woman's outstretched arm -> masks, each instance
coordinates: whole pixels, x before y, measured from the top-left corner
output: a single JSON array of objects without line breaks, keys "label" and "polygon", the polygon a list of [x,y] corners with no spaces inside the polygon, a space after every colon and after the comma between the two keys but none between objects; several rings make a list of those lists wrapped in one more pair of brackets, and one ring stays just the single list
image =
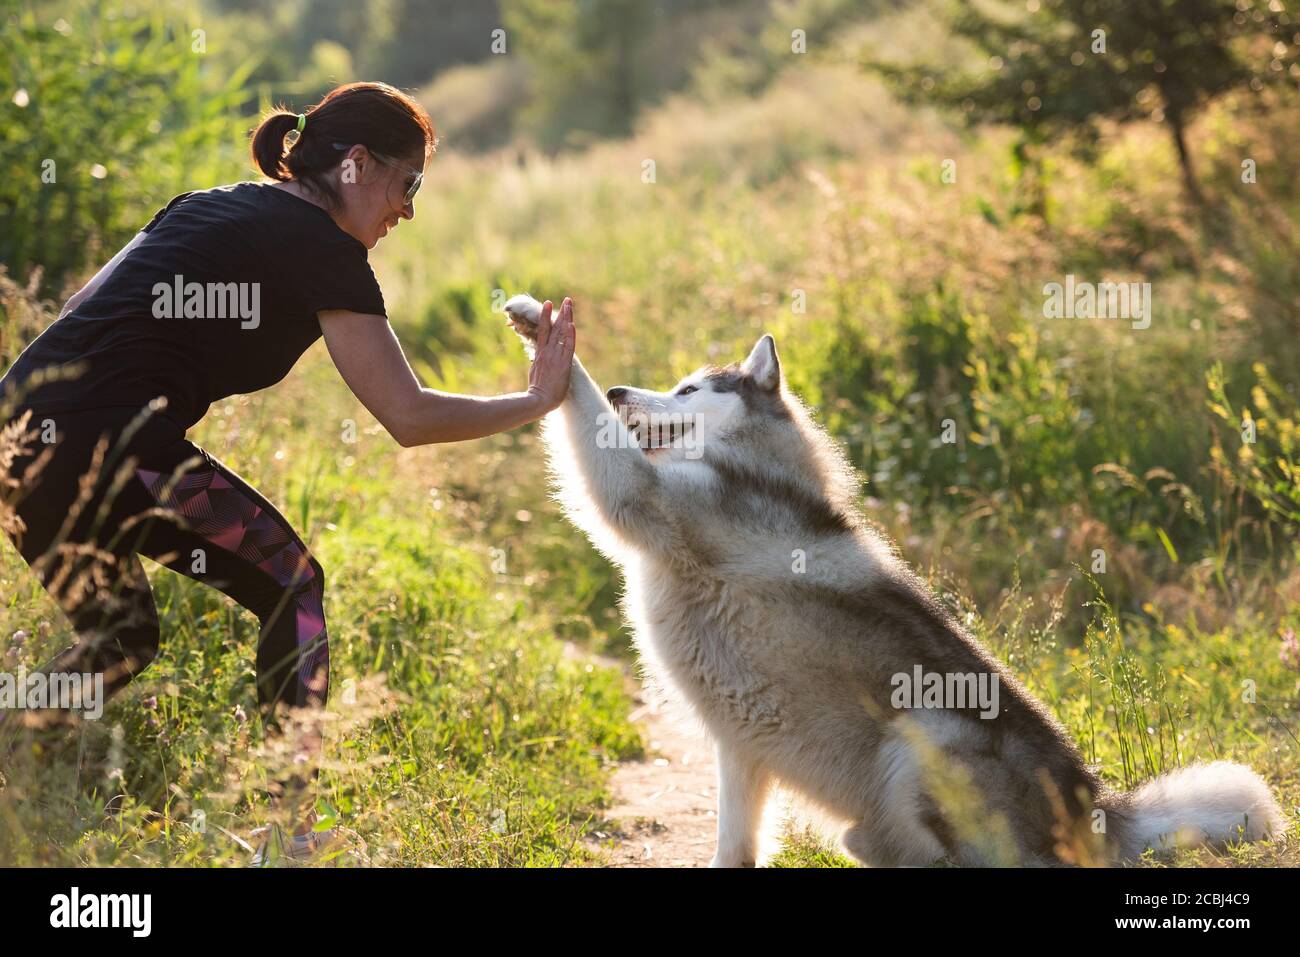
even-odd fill
[{"label": "woman's outstretched arm", "polygon": [[566,298],[559,317],[552,323],[548,301],[527,391],[487,397],[452,394],[422,387],[414,374],[386,317],[340,310],[325,310],[317,313],[329,353],[346,384],[400,445],[407,447],[477,438],[505,431],[536,420],[558,406],[567,393],[575,340],[571,301]]}]

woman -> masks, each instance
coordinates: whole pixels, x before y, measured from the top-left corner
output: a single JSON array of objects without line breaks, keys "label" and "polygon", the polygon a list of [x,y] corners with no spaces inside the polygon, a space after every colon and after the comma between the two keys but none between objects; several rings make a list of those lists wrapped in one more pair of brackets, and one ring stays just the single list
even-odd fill
[{"label": "woman", "polygon": [[[178,195],[70,300],[57,319],[26,349],[0,381],[0,407],[12,421],[30,412],[27,429],[38,438],[8,469],[10,487],[23,483],[11,504],[21,524],[14,543],[73,622],[79,641],[43,670],[53,673],[103,674],[106,696],[121,688],[157,655],[160,639],[158,618],[140,554],[218,589],[257,615],[261,624],[256,663],[259,702],[272,720],[278,706],[319,706],[328,694],[328,642],[323,607],[324,571],[289,522],[246,481],[184,437],[214,401],[268,387],[282,379],[303,352],[321,335],[345,383],[402,447],[483,437],[534,421],[559,404],[566,392],[576,337],[568,298],[532,363],[527,391],[485,398],[447,394],[420,387],[393,333],[366,252],[401,221],[414,218],[413,200],[436,142],[431,122],[419,104],[385,83],[354,83],[337,88],[304,114],[273,112],[252,133],[251,157],[272,183],[242,183]],[[93,488],[80,488],[85,474],[98,476]]]}]

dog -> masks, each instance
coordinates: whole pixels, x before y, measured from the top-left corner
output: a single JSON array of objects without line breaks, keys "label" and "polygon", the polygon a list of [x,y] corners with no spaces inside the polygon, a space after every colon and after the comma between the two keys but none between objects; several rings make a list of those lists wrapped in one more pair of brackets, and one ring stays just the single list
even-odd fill
[{"label": "dog", "polygon": [[[1058,720],[958,622],[858,509],[860,481],[841,450],[785,385],[774,338],[765,334],[741,363],[697,370],[666,393],[622,386],[601,392],[575,355],[568,397],[543,420],[543,437],[557,498],[568,516],[625,575],[624,611],[647,676],[693,711],[716,745],[719,776],[717,848],[711,866],[754,866],[764,803],[776,781],[843,823],[842,844],[852,858],[874,866],[1115,864],[1181,844],[1263,839],[1281,834],[1286,823],[1266,783],[1247,766],[1221,761],[1174,770],[1127,794],[1105,788]],[[520,294],[504,304],[508,321],[533,355],[542,305]]]}]

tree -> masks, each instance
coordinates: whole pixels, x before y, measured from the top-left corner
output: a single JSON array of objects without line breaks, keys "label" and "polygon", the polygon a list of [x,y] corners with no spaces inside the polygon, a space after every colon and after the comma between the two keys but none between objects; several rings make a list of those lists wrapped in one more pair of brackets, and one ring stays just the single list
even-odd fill
[{"label": "tree", "polygon": [[535,66],[539,97],[534,109],[544,140],[553,144],[568,130],[582,130],[601,135],[625,135],[630,132],[645,91],[643,54],[644,45],[665,7],[653,0],[579,0],[575,3],[555,3],[550,0],[502,0],[502,11],[506,26],[520,53]]},{"label": "tree", "polygon": [[952,32],[972,42],[985,58],[983,68],[975,72],[946,68],[927,75],[893,65],[873,64],[904,97],[959,105],[970,119],[1017,124],[1030,145],[1066,132],[1094,140],[1100,118],[1124,122],[1147,118],[1164,124],[1174,144],[1187,194],[1198,205],[1203,201],[1185,135],[1195,113],[1215,98],[1234,90],[1260,92],[1275,82],[1295,84],[1300,75],[1293,35],[1297,29],[1278,0],[1030,0],[1023,7],[953,2],[944,15]]}]

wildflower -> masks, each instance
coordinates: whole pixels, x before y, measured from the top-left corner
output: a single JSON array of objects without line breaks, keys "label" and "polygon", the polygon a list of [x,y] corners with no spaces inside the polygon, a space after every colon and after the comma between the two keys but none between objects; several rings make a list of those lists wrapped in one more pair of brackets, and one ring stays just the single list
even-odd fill
[{"label": "wildflower", "polygon": [[1280,659],[1285,668],[1300,671],[1300,643],[1297,639],[1294,629],[1289,628],[1281,635],[1282,645],[1279,652]]}]

